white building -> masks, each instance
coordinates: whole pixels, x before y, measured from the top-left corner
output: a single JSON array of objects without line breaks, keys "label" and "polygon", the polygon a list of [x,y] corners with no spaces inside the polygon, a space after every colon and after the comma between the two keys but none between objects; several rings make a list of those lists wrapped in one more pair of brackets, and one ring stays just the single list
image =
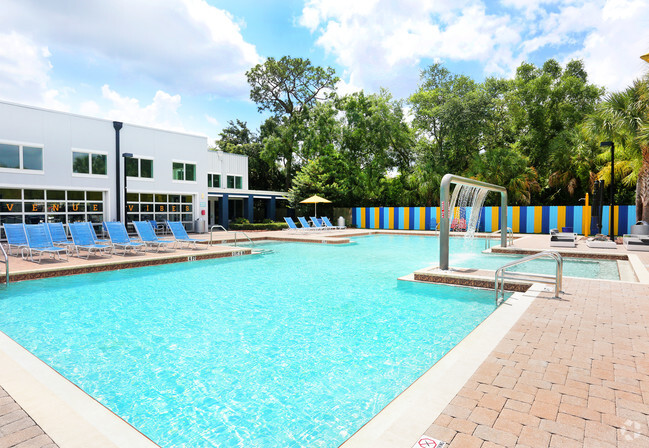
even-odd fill
[{"label": "white building", "polygon": [[248,190],[248,161],[246,156],[209,151],[207,137],[156,129],[0,101],[0,224],[18,222],[26,223],[91,221],[95,223],[123,219],[125,212],[127,220],[180,220],[191,230],[198,219],[200,226],[215,224],[227,226],[230,218],[242,216],[253,222],[256,210],[265,209],[264,217],[275,219],[276,200],[284,197],[283,192],[254,191]]}]

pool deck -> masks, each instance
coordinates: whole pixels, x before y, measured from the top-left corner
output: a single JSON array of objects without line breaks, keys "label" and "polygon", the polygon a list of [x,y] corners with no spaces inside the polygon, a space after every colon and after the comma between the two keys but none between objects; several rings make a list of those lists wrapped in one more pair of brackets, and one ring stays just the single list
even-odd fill
[{"label": "pool deck", "polygon": [[[345,443],[343,447],[419,447],[418,439],[423,435],[449,443],[451,447],[649,447],[649,258],[649,252],[628,252],[619,244],[616,249],[589,249],[581,240],[576,248],[558,248],[565,255],[580,256],[584,253],[610,258],[627,258],[635,277],[622,281],[564,278],[563,293],[558,300],[538,285],[506,302],[470,335]],[[110,446],[156,446],[125,423],[77,389],[0,332],[0,448]],[[234,247],[221,245],[235,237],[220,233],[217,245],[191,250],[125,256],[114,255],[107,259],[80,260],[71,256],[68,262],[44,261],[42,265],[11,257],[11,279],[50,277],[56,270],[66,275],[83,272],[249,254],[256,248],[248,246]],[[327,232],[246,232],[254,240],[298,241],[308,243],[340,244],[377,231],[349,230]],[[516,239],[512,250],[550,250],[548,235],[528,235]],[[428,232],[380,231],[384,233],[432,234]]]}]

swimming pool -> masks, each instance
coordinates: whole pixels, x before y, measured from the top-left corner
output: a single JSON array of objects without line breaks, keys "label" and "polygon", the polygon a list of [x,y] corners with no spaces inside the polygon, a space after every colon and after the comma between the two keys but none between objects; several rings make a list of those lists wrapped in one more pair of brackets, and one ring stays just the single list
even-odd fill
[{"label": "swimming pool", "polygon": [[[0,296],[0,329],[162,446],[279,447],[333,447],[340,444],[454,346],[494,309],[493,292],[396,281],[398,277],[436,262],[439,240],[428,237],[384,235],[356,239],[356,243],[344,246],[296,243],[273,244],[272,255],[195,262],[16,283]],[[452,246],[466,242],[451,240]]]}]

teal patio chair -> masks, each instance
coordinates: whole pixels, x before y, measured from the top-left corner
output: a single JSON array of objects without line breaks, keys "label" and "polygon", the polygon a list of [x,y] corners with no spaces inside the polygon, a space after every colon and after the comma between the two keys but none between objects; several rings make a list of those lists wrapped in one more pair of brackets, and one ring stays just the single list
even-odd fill
[{"label": "teal patio chair", "polygon": [[324,216],[322,216],[321,219],[324,224],[325,227],[328,228],[332,229],[341,230],[346,228],[346,226],[336,226],[332,224],[328,217]]},{"label": "teal patio chair", "polygon": [[168,227],[172,233],[175,241],[181,245],[186,242],[188,246],[193,243],[193,249],[197,248],[196,243],[207,242],[207,240],[192,238],[188,235],[182,223],[178,221],[165,221]]},{"label": "teal patio chair", "polygon": [[52,223],[46,223],[47,230],[48,230],[51,238],[54,245],[66,248],[66,252],[70,254],[70,250],[74,244],[72,241],[68,240],[68,238],[63,225],[61,222],[56,222]]},{"label": "teal patio chair", "polygon": [[26,234],[24,224],[20,223],[16,223],[14,224],[4,224],[5,236],[6,234],[9,255],[12,255],[12,247],[18,249],[19,253],[23,249],[28,247],[27,237]]},{"label": "teal patio chair", "polygon": [[31,225],[25,225],[25,231],[27,238],[28,246],[22,249],[24,258],[24,253],[26,250],[31,261],[34,262],[34,253],[39,254],[39,258],[38,263],[41,263],[43,254],[48,254],[52,259],[57,257],[61,261],[61,253],[67,253],[67,248],[59,247],[54,246],[54,245],[45,224],[35,224]]},{"label": "teal patio chair", "polygon": [[114,254],[116,248],[124,248],[123,256],[129,250],[135,251],[138,250],[142,251],[144,247],[143,243],[133,240],[129,237],[123,222],[105,222],[103,223],[108,233]]},{"label": "teal patio chair", "polygon": [[90,223],[82,222],[75,223],[71,223],[68,225],[73,241],[77,256],[77,257],[82,258],[80,254],[80,250],[84,250],[88,252],[86,259],[88,259],[93,253],[102,253],[105,255],[108,250],[112,249],[112,246],[108,244],[99,244],[95,242],[95,236],[91,230],[92,227],[87,225]]},{"label": "teal patio chair", "polygon": [[147,246],[156,247],[156,252],[159,252],[160,248],[170,244],[175,246],[175,241],[167,240],[163,240],[157,237],[155,233],[153,225],[150,221],[133,221],[136,231],[139,236],[141,241]]}]

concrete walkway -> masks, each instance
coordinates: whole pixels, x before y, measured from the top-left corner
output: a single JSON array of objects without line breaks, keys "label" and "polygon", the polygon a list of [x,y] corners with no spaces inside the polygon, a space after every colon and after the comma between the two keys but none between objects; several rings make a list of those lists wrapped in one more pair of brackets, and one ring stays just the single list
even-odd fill
[{"label": "concrete walkway", "polygon": [[0,389],[0,448],[59,448],[52,440],[15,401],[1,386]]},{"label": "concrete walkway", "polygon": [[541,294],[426,432],[430,437],[449,442],[451,447],[590,447],[649,447],[649,285],[575,279],[566,279],[564,286],[565,293],[559,301]]}]

